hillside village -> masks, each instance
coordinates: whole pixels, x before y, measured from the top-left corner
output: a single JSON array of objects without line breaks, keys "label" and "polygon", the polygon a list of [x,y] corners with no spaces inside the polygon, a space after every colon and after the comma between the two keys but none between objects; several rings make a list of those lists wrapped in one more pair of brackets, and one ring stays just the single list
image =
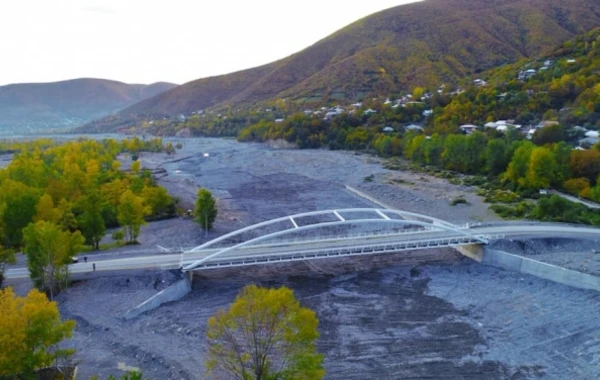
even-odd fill
[{"label": "hillside village", "polygon": [[[333,101],[310,103],[289,99],[280,99],[247,107],[210,108],[180,115],[175,118],[166,117],[141,123],[137,126],[122,128],[122,132],[137,132],[144,131],[161,135],[192,136],[196,135],[213,136],[237,136],[246,128],[251,128],[258,123],[274,123],[287,129],[287,124],[307,123],[319,124],[321,129],[328,125],[348,121],[350,127],[366,129],[368,134],[382,133],[399,137],[408,132],[422,132],[429,137],[435,133],[461,133],[469,135],[476,131],[505,133],[510,129],[514,129],[531,141],[536,132],[559,124],[565,130],[569,144],[578,149],[587,149],[598,143],[598,118],[588,111],[575,109],[580,93],[589,102],[589,95],[581,93],[586,88],[576,83],[565,82],[584,76],[588,85],[594,83],[597,49],[596,39],[600,33],[597,29],[573,41],[569,42],[547,57],[531,60],[525,60],[483,73],[480,78],[470,79],[466,78],[462,85],[441,84],[433,91],[418,87],[409,92],[392,94],[386,97],[374,97],[352,102]],[[309,147],[326,146],[328,142],[317,144],[313,141]],[[301,146],[309,146],[302,142],[290,141]]]}]

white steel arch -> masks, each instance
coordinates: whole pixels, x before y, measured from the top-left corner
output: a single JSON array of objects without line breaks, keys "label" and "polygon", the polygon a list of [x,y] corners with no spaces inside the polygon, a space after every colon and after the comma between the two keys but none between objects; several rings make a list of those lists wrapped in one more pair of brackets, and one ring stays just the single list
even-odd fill
[{"label": "white steel arch", "polygon": [[[420,214],[397,210],[365,208],[355,208],[309,212],[278,218],[263,222],[237,230],[210,241],[181,254],[182,270],[189,271],[209,261],[227,253],[262,241],[298,232],[336,226],[355,224],[365,224],[413,225],[436,231],[445,231],[458,236],[465,241],[476,242],[487,244],[488,240],[484,237],[472,234],[457,226],[439,219]],[[232,246],[223,248],[203,258],[183,266],[184,256],[188,253],[194,253],[211,247],[216,244],[241,234],[285,221],[289,221],[291,226],[282,230],[250,239]],[[311,216],[320,216],[322,215],[332,215],[336,217],[336,221],[319,222],[303,226],[298,226],[295,219]],[[380,218],[361,218],[348,220],[341,215],[350,213],[375,213]],[[391,219],[388,215],[395,215],[406,219]]]}]

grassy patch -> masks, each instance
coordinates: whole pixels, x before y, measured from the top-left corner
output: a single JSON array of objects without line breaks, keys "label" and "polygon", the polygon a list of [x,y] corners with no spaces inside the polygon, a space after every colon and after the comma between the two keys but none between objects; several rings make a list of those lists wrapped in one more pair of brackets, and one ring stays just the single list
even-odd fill
[{"label": "grassy patch", "polygon": [[[99,249],[99,251],[103,251],[121,247],[127,244],[124,242],[110,242],[112,243],[108,243],[100,244]],[[93,252],[95,251],[94,247],[86,245],[82,248],[81,252],[84,253]]]},{"label": "grassy patch", "polygon": [[526,201],[522,201],[513,205],[503,204],[495,204],[489,207],[501,217],[505,219],[523,219],[529,216],[534,208],[535,207],[534,203]]},{"label": "grassy patch", "polygon": [[462,184],[468,186],[484,186],[488,183],[487,182],[486,178],[482,176],[467,176],[462,180]]},{"label": "grassy patch", "polygon": [[406,180],[399,178],[395,178],[397,179],[392,179],[391,182],[392,183],[403,185],[415,185],[415,183],[410,181],[406,181]]},{"label": "grassy patch", "polygon": [[384,164],[384,167],[389,170],[400,171],[408,169],[409,167],[406,162],[404,162],[396,158],[390,158],[392,159],[388,159]]},{"label": "grassy patch", "polygon": [[520,195],[509,190],[485,190],[481,191],[478,191],[478,195],[484,196],[484,201],[488,203],[494,203],[513,204],[520,201],[522,199]]},{"label": "grassy patch", "polygon": [[100,244],[100,250],[108,250],[121,247],[125,245],[127,245],[123,242],[114,242],[110,243]]}]

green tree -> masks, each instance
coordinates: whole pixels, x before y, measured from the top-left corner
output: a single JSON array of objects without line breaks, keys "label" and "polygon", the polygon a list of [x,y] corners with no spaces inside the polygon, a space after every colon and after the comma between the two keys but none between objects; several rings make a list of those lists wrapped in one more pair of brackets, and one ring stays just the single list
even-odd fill
[{"label": "green tree", "polygon": [[[175,148],[171,142],[168,142],[165,146],[165,151],[168,155],[173,154],[177,153],[176,152]],[[177,145],[181,146],[180,144]]]},{"label": "green tree", "polygon": [[553,149],[553,153],[556,164],[555,176],[552,182],[552,186],[561,187],[566,180],[570,178],[570,169],[569,165],[571,152],[572,150],[571,146],[564,142],[559,143],[554,145]]},{"label": "green tree", "polygon": [[140,231],[142,225],[146,224],[145,217],[150,214],[150,208],[144,204],[143,198],[136,195],[130,190],[127,190],[121,195],[118,210],[118,220],[124,228],[125,234],[130,244],[131,243],[135,243]]},{"label": "green tree", "polygon": [[476,173],[482,170],[485,166],[485,150],[487,143],[485,135],[479,131],[475,131],[475,132],[467,137],[466,150],[464,154],[466,157],[466,173]]},{"label": "green tree", "polygon": [[33,219],[36,214],[36,207],[38,199],[30,191],[15,198],[10,198],[6,201],[6,205],[3,216],[3,223],[6,237],[10,246],[17,248],[21,246],[23,242],[23,228],[33,221]]},{"label": "green tree", "polygon": [[162,215],[175,216],[176,214],[176,208],[175,199],[171,197],[165,189],[161,187],[152,187],[146,186],[143,190],[141,195],[145,202],[150,208],[153,216],[164,216]]},{"label": "green tree", "polygon": [[469,162],[467,154],[468,137],[463,135],[448,135],[445,141],[442,157],[446,169],[452,170],[464,173],[467,172]]},{"label": "green tree", "polygon": [[0,377],[31,379],[35,379],[35,373],[37,369],[54,365],[60,360],[64,360],[74,355],[74,350],[59,347],[59,343],[64,339],[71,337],[76,323],[71,320],[61,322],[57,304],[48,300],[45,295],[35,289],[30,291],[26,297],[17,297],[11,288],[0,290]]},{"label": "green tree", "polygon": [[437,166],[441,166],[441,158],[443,150],[444,144],[443,138],[438,134],[433,134],[430,139],[426,141],[425,148],[425,159],[427,165]]},{"label": "green tree", "polygon": [[528,141],[525,141],[520,143],[514,154],[504,175],[504,178],[517,186],[526,186],[526,178],[528,171],[531,154],[535,146]]},{"label": "green tree", "polygon": [[551,125],[537,130],[534,134],[532,140],[535,144],[541,146],[547,144],[553,143],[557,143],[565,140],[566,135],[563,127],[557,124],[558,125]]},{"label": "green tree", "polygon": [[196,222],[200,224],[203,229],[207,230],[211,230],[214,222],[216,218],[218,211],[216,207],[216,202],[212,194],[209,190],[203,188],[198,190],[196,203],[195,206],[195,218]]},{"label": "green tree", "polygon": [[23,231],[23,238],[25,245],[24,251],[27,256],[27,263],[31,278],[35,286],[39,289],[48,293],[52,300],[55,293],[67,284],[68,278],[68,266],[72,261],[73,257],[83,248],[84,238],[79,231],[74,232],[64,231],[58,226],[50,222],[44,221],[38,221],[27,226]]},{"label": "green tree", "polygon": [[501,139],[490,139],[487,145],[485,152],[487,168],[490,175],[495,176],[504,172],[508,165],[508,161],[506,155],[506,143]]},{"label": "green tree", "polygon": [[16,255],[15,251],[11,249],[0,244],[0,288],[4,280],[4,275],[5,269],[7,264],[16,264]]},{"label": "green tree", "polygon": [[295,379],[320,379],[324,377],[323,358],[316,350],[315,342],[318,337],[318,320],[312,310],[301,307],[291,290],[285,287],[274,289],[261,288],[250,284],[242,290],[228,310],[220,310],[208,320],[207,333],[209,345],[206,364],[209,374],[238,380]]},{"label": "green tree", "polygon": [[94,249],[98,250],[100,241],[106,232],[106,228],[103,216],[102,217],[103,203],[102,198],[99,192],[92,189],[83,200],[82,205],[83,212],[80,218],[79,223],[80,226],[87,243],[91,245]]},{"label": "green tree", "polygon": [[426,140],[426,136],[421,134],[419,135],[414,135],[408,142],[405,151],[405,156],[409,159],[414,162],[422,165],[426,163],[426,152],[425,148]]}]

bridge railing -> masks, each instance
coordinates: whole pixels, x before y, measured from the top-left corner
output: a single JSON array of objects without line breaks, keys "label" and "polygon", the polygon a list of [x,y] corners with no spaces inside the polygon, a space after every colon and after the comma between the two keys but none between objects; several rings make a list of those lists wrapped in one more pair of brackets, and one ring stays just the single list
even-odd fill
[{"label": "bridge railing", "polygon": [[352,256],[398,252],[413,250],[433,248],[450,247],[468,244],[478,243],[480,240],[467,237],[454,237],[456,238],[434,239],[423,241],[409,241],[398,243],[379,244],[367,245],[361,245],[350,247],[321,249],[301,250],[288,252],[284,255],[278,254],[267,254],[259,256],[249,256],[249,257],[230,255],[225,255],[199,264],[194,267],[193,270],[225,267],[275,263],[293,261],[319,259],[338,257]]},{"label": "bridge railing", "polygon": [[[184,266],[184,270],[191,270],[201,264],[232,251],[242,248],[279,239],[283,237],[289,242],[289,236],[299,233],[305,234],[310,231],[321,231],[342,226],[347,227],[355,224],[362,225],[393,226],[397,229],[412,228],[420,228],[424,234],[430,231],[440,231],[481,242],[488,243],[485,238],[475,236],[466,230],[441,220],[418,214],[394,210],[372,209],[350,209],[346,210],[331,210],[306,213],[280,218],[250,226],[223,236],[193,249],[189,253],[197,252],[235,237],[241,237],[245,232],[256,231],[263,227],[271,226],[289,220],[291,226],[282,230],[249,239],[228,247],[223,248],[218,251]],[[326,214],[331,214],[336,216],[338,220],[333,222],[329,221],[306,225],[299,225],[295,220],[305,217],[321,216]],[[378,218],[347,219],[348,214],[358,214],[361,213],[369,213],[376,214]],[[392,219],[390,215],[405,217],[405,219]],[[181,261],[185,262],[184,257],[186,253],[183,253]],[[315,240],[307,240],[310,242]]]}]

